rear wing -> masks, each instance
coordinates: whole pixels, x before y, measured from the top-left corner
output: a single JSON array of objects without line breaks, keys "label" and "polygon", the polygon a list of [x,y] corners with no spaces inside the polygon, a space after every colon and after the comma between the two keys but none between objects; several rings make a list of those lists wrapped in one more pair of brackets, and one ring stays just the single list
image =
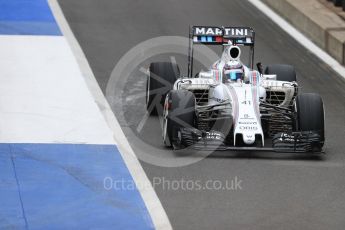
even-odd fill
[{"label": "rear wing", "polygon": [[199,26],[193,26],[190,30],[190,38],[193,42],[195,44],[216,45],[220,45],[227,44],[230,40],[233,45],[239,45],[254,46],[255,38],[255,34],[254,30],[250,27],[221,27]]},{"label": "rear wing", "polygon": [[188,77],[192,79],[193,71],[193,44],[212,45],[225,45],[229,44],[229,40],[233,45],[241,45],[250,47],[250,66],[253,70],[254,62],[254,53],[255,35],[255,31],[250,27],[231,27],[201,26],[191,26],[189,32],[189,40],[188,65]]}]

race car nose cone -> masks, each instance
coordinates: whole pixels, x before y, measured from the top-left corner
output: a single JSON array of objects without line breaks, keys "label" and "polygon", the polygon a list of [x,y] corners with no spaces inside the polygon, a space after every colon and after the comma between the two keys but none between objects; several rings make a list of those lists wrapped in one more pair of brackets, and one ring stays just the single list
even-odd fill
[{"label": "race car nose cone", "polygon": [[254,143],[255,141],[255,135],[253,134],[243,134],[243,142],[248,145],[250,145]]}]

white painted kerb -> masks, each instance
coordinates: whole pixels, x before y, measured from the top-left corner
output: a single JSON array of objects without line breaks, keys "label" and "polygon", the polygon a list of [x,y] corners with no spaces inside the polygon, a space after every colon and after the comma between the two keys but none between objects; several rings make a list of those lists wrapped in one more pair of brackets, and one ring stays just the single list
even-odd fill
[{"label": "white painted kerb", "polygon": [[76,143],[99,144],[115,144],[112,134],[91,95],[82,77],[75,59],[64,37],[60,36],[14,36],[0,36],[0,121],[0,142],[7,143]]}]

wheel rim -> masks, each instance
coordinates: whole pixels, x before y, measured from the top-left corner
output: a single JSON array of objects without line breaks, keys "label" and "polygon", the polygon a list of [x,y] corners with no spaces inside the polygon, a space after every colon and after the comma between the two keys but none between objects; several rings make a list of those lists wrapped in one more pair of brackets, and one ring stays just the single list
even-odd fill
[{"label": "wheel rim", "polygon": [[149,91],[150,93],[150,76],[148,76],[147,84],[146,91],[146,102],[147,108],[149,105],[150,95]]},{"label": "wheel rim", "polygon": [[295,131],[298,131],[299,129],[299,118],[297,108],[297,103],[296,98],[294,104],[294,108],[296,115],[295,120],[293,124],[295,127],[294,126]]},{"label": "wheel rim", "polygon": [[163,141],[165,145],[168,145],[167,140],[167,129],[168,117],[167,119],[168,115],[168,109],[167,111],[164,107],[163,114]]},{"label": "wheel rim", "polygon": [[163,138],[164,144],[168,145],[167,144],[167,119],[164,119],[163,124]]}]

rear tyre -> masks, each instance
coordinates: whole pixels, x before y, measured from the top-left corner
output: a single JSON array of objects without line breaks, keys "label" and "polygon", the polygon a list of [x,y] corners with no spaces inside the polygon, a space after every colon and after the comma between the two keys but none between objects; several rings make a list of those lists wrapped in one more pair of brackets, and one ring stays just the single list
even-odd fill
[{"label": "rear tyre", "polygon": [[179,68],[176,63],[164,62],[157,62],[155,63],[151,63],[149,69],[150,73],[147,79],[146,90],[146,107],[149,114],[156,115],[161,115],[162,113],[165,97],[168,92],[173,89],[173,86],[180,74]]},{"label": "rear tyre", "polygon": [[297,96],[296,98],[295,109],[297,113],[296,125],[295,126],[296,131],[310,131],[317,132],[320,136],[321,141],[320,142],[318,150],[322,151],[321,150],[324,144],[325,139],[324,122],[324,111],[323,102],[321,96],[317,94],[313,93],[305,93]]},{"label": "rear tyre", "polygon": [[296,74],[296,72],[293,66],[289,65],[281,64],[273,64],[267,66],[264,73],[267,74],[276,74],[277,76],[277,80],[281,81],[285,81],[292,82],[297,81]]},{"label": "rear tyre", "polygon": [[188,146],[182,146],[183,144],[179,132],[181,128],[189,128],[194,127],[195,115],[195,98],[193,93],[189,91],[185,90],[173,90],[168,93],[165,102],[163,117],[164,118],[163,129],[163,140],[165,145],[169,147],[173,146],[174,149],[179,149]]}]

